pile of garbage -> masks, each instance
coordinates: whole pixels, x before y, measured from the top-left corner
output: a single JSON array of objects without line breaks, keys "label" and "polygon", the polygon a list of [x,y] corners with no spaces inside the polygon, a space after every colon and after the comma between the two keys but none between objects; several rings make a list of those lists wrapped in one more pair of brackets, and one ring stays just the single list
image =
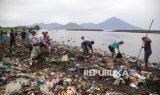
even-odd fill
[{"label": "pile of garbage", "polygon": [[[94,49],[94,54],[86,55],[83,54],[81,48],[74,46],[70,46],[62,44],[56,44],[54,43],[52,47],[52,54],[48,55],[41,54],[37,59],[34,59],[27,57],[26,58],[27,48],[24,52],[24,48],[14,48],[9,56],[6,50],[1,52],[0,67],[0,94],[7,95],[19,95],[17,94],[24,95],[103,95],[126,94],[160,94],[160,72],[158,68],[159,64],[157,63],[152,64],[153,68],[147,69],[143,69],[143,64],[144,64],[143,60],[137,60],[133,57],[123,55],[122,59],[111,60],[109,53],[99,50]],[[112,74],[112,76],[103,76],[99,73],[93,74],[93,70],[115,70],[121,73],[120,75]],[[126,76],[122,76],[125,70],[128,75]],[[88,75],[85,75],[85,71],[91,71]],[[17,51],[21,53],[13,53]],[[29,49],[28,52],[29,54]]]}]

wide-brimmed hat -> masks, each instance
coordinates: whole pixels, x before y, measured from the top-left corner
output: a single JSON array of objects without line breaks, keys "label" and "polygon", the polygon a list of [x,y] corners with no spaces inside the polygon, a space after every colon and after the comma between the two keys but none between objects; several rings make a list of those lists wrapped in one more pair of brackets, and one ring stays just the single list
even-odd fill
[{"label": "wide-brimmed hat", "polygon": [[31,33],[36,33],[36,31],[32,31]]}]

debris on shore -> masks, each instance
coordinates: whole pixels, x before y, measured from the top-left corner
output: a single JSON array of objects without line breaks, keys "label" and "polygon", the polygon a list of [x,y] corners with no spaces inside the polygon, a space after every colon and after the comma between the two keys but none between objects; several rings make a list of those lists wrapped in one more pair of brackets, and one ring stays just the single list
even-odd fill
[{"label": "debris on shore", "polygon": [[[102,51],[94,50],[94,54],[88,55],[84,55],[79,47],[71,46],[60,44],[54,43],[52,46],[52,55],[47,55],[43,53],[36,59],[32,59],[28,57],[30,51],[26,47],[22,46],[16,46],[11,50],[8,48],[1,46],[0,55],[0,95],[59,95],[112,95],[119,94],[117,95],[134,94],[160,94],[160,68],[159,70],[160,65],[155,63],[151,64],[151,68],[147,69],[143,69],[143,64],[144,64],[143,60],[138,60],[142,67],[141,70],[141,74],[137,73],[136,57],[125,56],[121,59],[117,59],[112,61],[109,53]],[[93,70],[91,69],[102,70],[108,69],[110,70],[117,69],[126,70],[130,73],[129,77],[106,76],[101,76],[97,74],[94,76],[84,76],[84,70]]]}]

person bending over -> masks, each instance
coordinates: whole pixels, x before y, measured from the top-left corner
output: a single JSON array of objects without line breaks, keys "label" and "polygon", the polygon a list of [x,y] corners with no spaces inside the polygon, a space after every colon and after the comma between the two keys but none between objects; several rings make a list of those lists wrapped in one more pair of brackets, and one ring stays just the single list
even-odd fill
[{"label": "person bending over", "polygon": [[51,41],[52,40],[49,35],[48,32],[42,32],[43,36],[43,38],[41,38],[41,42],[42,46],[46,48],[47,51],[51,52],[50,40]]},{"label": "person bending over", "polygon": [[115,56],[115,48],[117,48],[120,53],[119,49],[119,45],[121,45],[125,42],[123,41],[119,41],[121,42],[115,42],[109,45],[108,47],[112,54],[111,58],[112,56],[112,60]]},{"label": "person bending over", "polygon": [[81,44],[82,49],[83,47],[84,54],[88,54],[89,52],[89,48],[93,54],[93,50],[92,46],[94,43],[94,41],[84,40]]}]

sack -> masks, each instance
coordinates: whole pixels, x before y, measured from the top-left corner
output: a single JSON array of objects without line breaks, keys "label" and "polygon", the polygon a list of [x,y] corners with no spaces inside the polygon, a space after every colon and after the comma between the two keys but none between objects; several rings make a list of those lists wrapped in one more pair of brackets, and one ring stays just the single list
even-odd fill
[{"label": "sack", "polygon": [[122,58],[123,57],[121,53],[119,52],[116,57],[117,58]]},{"label": "sack", "polygon": [[33,46],[31,53],[30,58],[34,58],[39,57],[37,56],[41,53],[40,52],[39,46]]}]

